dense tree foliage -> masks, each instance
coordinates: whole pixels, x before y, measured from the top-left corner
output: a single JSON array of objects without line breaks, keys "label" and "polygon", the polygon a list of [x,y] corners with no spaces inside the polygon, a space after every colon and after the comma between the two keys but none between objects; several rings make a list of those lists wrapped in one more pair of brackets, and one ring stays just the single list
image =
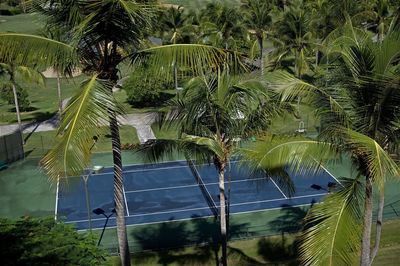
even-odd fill
[{"label": "dense tree foliage", "polygon": [[44,218],[40,219],[36,218],[25,217],[17,220],[0,219],[0,252],[2,260],[2,265],[98,265],[104,262],[106,255],[103,250],[99,249],[96,245],[96,239],[89,235],[77,233],[75,229],[71,226],[55,222],[53,218]]}]

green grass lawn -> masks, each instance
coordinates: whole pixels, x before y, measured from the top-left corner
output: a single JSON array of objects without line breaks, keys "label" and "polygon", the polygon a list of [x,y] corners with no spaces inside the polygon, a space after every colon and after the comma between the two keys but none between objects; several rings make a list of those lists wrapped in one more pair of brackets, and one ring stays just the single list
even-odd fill
[{"label": "green grass lawn", "polygon": [[[293,245],[296,235],[290,235],[286,234],[284,237],[280,236],[260,237],[251,239],[231,241],[229,242],[228,255],[229,265],[298,265],[296,249]],[[199,246],[178,249],[166,250],[158,252],[147,252],[137,253],[132,256],[132,265],[168,265],[172,266],[177,265],[215,265],[215,254],[213,248],[209,246]],[[400,219],[387,221],[384,224],[382,234],[381,246],[373,265],[380,266],[393,266],[398,265],[398,256],[400,249]],[[109,265],[118,265],[118,257],[112,257],[104,264]]]},{"label": "green grass lawn", "polygon": [[[29,133],[24,134],[24,138],[26,139],[26,143],[24,147],[26,153],[28,154],[29,158],[34,157],[42,157],[49,150],[53,147],[54,143],[54,139],[56,135],[56,131],[48,131],[44,132],[37,132],[30,135]],[[131,144],[135,144],[140,143],[135,128],[130,126],[120,126],[121,145]],[[103,133],[96,144],[93,149],[94,152],[111,152],[111,137],[108,133]],[[105,132],[107,132],[105,128]]]},{"label": "green grass lawn", "polygon": [[21,14],[13,16],[0,16],[0,32],[17,32],[33,34],[37,34],[40,30],[43,24],[42,23],[40,19],[40,16],[34,13],[32,14]]},{"label": "green grass lawn", "polygon": [[[57,83],[56,79],[47,79],[45,87],[42,87],[35,84],[18,83],[27,90],[29,96],[31,111],[25,112],[21,112],[21,117],[22,121],[30,121],[34,120],[43,121],[53,116],[58,110],[58,106]],[[0,99],[0,124],[16,123],[17,120],[13,104],[9,104],[5,101]],[[80,82],[84,79],[84,75],[73,79],[62,79],[62,98],[65,99],[71,97],[76,92],[79,87]]]}]

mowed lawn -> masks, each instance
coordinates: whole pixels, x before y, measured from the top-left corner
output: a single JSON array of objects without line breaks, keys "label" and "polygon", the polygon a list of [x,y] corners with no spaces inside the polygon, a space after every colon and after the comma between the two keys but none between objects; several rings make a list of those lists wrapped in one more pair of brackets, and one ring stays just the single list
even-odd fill
[{"label": "mowed lawn", "polygon": [[36,34],[40,33],[40,30],[43,24],[43,23],[39,15],[33,13],[31,14],[21,14],[13,16],[0,16],[0,32],[16,32],[32,34]]},{"label": "mowed lawn", "polygon": [[[294,242],[296,235],[287,235],[283,236],[277,236],[265,237],[243,240],[230,241],[228,251],[230,265],[293,265],[300,265],[296,259],[297,254]],[[171,266],[186,265],[215,265],[215,256],[212,248],[208,246],[202,246],[198,247],[189,247],[172,250],[167,250],[156,252],[147,252],[137,253],[132,256],[133,261],[132,265],[141,265],[145,266],[156,265],[167,265]],[[397,219],[384,222],[381,245],[380,249],[377,256],[374,261],[373,265],[378,266],[394,266],[399,265],[400,243],[400,220]],[[104,264],[109,265],[118,265],[118,257],[112,257]]]}]

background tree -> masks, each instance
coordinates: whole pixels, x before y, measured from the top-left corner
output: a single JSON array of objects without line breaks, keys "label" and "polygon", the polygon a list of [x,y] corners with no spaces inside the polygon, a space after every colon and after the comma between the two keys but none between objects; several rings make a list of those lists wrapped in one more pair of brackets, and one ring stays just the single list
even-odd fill
[{"label": "background tree", "polygon": [[288,71],[292,65],[294,67],[293,72],[297,77],[301,77],[309,68],[310,54],[314,41],[311,33],[309,29],[309,19],[306,12],[303,7],[304,3],[302,0],[297,0],[290,3],[290,5],[283,13],[276,25],[275,38],[274,38],[277,48],[274,52],[278,63],[283,61],[283,59],[289,59],[290,61]]},{"label": "background tree", "polygon": [[44,77],[39,71],[34,68],[26,66],[20,65],[16,65],[13,61],[8,63],[0,63],[1,70],[0,74],[7,75],[8,77],[8,84],[5,84],[7,89],[9,84],[12,89],[12,93],[14,98],[13,100],[16,112],[19,130],[22,135],[22,124],[21,119],[19,99],[26,101],[28,101],[27,99],[21,98],[23,91],[22,92],[17,83],[17,76],[22,79],[29,82],[35,82],[43,86],[45,81]]},{"label": "background tree", "polygon": [[52,218],[37,218],[26,217],[16,220],[0,219],[0,254],[4,265],[98,265],[104,263],[106,256],[105,252],[97,247],[96,240],[90,235],[78,233],[73,227],[57,222]]},{"label": "background tree", "polygon": [[271,32],[272,28],[272,19],[271,12],[273,8],[273,2],[258,0],[248,0],[242,2],[241,7],[244,11],[246,27],[251,33],[255,35],[259,47],[260,53],[260,63],[261,75],[264,76],[264,44],[265,36]]}]

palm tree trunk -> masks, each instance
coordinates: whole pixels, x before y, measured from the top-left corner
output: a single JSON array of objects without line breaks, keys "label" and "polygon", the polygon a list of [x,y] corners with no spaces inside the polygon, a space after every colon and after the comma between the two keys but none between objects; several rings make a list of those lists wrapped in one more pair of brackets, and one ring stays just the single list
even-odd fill
[{"label": "palm tree trunk", "polygon": [[[21,134],[22,137],[22,124],[21,120],[19,107],[18,98],[16,87],[16,85],[13,79],[13,77],[11,80],[13,93],[14,99],[14,103],[15,105],[17,118],[19,131]],[[24,145],[24,141],[22,138],[22,142]]]},{"label": "palm tree trunk", "polygon": [[221,163],[219,169],[219,186],[220,208],[220,233],[221,237],[222,255],[220,262],[220,265],[227,266],[227,236],[226,217],[226,213],[225,192],[224,175],[225,167],[225,163]]},{"label": "palm tree trunk", "polygon": [[114,167],[114,197],[116,214],[117,230],[119,248],[121,263],[122,266],[130,266],[130,255],[126,229],[125,218],[123,183],[122,169],[121,150],[121,146],[119,130],[118,122],[116,116],[116,114],[112,111],[109,112],[110,124],[110,128],[112,140],[113,159]]},{"label": "palm tree trunk", "polygon": [[372,216],[372,189],[373,189],[371,177],[367,173],[366,181],[365,196],[364,207],[364,211],[363,234],[362,239],[361,256],[360,265],[363,266],[369,266],[370,264],[370,244],[371,238]]},{"label": "palm tree trunk", "polygon": [[260,50],[260,62],[261,76],[265,75],[264,74],[264,62],[263,45],[263,38],[259,36],[260,37],[257,37],[258,42]]},{"label": "palm tree trunk", "polygon": [[384,193],[384,189],[381,189],[379,199],[378,208],[378,212],[376,224],[376,232],[375,241],[373,249],[371,253],[370,260],[370,264],[371,266],[374,259],[377,254],[379,247],[381,236],[383,219],[384,199],[385,198]]},{"label": "palm tree trunk", "polygon": [[61,86],[61,81],[59,72],[57,70],[57,89],[58,93],[59,107],[59,116],[61,120],[62,109],[63,109],[62,103]]},{"label": "palm tree trunk", "polygon": [[174,80],[175,90],[178,90],[178,71],[177,64],[176,62],[172,63],[174,64]]}]

